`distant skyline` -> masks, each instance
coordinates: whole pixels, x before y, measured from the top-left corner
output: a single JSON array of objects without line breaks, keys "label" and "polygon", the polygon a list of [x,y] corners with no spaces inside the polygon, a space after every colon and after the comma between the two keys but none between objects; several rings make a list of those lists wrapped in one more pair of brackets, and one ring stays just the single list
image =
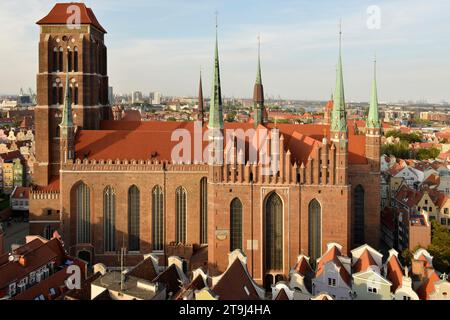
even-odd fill
[{"label": "distant skyline", "polygon": [[[376,51],[379,98],[380,102],[412,101],[425,100],[437,103],[450,100],[450,3],[446,0],[391,0],[369,1],[362,0],[316,1],[281,0],[277,1],[235,0],[169,0],[165,1],[147,0],[92,0],[83,2],[90,6],[107,32],[106,43],[108,50],[108,74],[115,93],[130,93],[136,89],[146,94],[154,90],[172,96],[197,96],[200,67],[202,71],[204,96],[210,96],[213,60],[215,11],[219,11],[219,42],[222,94],[227,97],[251,97],[256,74],[257,52],[257,36],[261,35],[261,52],[262,78],[266,95],[282,99],[327,100],[334,88],[338,46],[338,23],[342,18],[343,38],[343,57],[346,101],[368,101],[370,94],[370,86],[373,74],[373,58]],[[0,18],[2,22],[0,60],[0,94],[17,94],[21,87],[36,89],[39,29],[35,22],[46,15],[56,2],[47,0],[1,0],[0,5]],[[366,12],[370,5],[376,5],[381,11],[380,29],[369,29],[366,22],[372,15]]]}]

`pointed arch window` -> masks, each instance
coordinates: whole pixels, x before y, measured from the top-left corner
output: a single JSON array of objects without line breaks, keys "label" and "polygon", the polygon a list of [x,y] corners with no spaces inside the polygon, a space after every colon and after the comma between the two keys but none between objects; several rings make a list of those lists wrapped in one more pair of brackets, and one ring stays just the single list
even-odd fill
[{"label": "pointed arch window", "polygon": [[112,252],[116,250],[115,239],[116,227],[115,229],[116,206],[116,193],[113,187],[108,186],[104,189],[103,196],[103,205],[104,227],[104,252]]},{"label": "pointed arch window", "polygon": [[237,197],[230,203],[230,252],[237,249],[243,249],[242,242],[242,203]]},{"label": "pointed arch window", "polygon": [[354,191],[354,215],[355,219],[354,224],[354,245],[360,245],[364,244],[365,239],[364,234],[364,214],[365,206],[364,199],[365,193],[364,188],[359,184]]},{"label": "pointed arch window", "polygon": [[315,263],[316,259],[320,257],[322,252],[322,225],[321,227],[322,219],[322,209],[320,203],[314,198],[309,204],[308,214],[309,218],[309,252],[312,262]]},{"label": "pointed arch window", "polygon": [[72,66],[73,68],[73,56],[72,52],[70,48],[68,48],[67,51],[67,55],[68,69],[69,71],[73,71]]},{"label": "pointed arch window", "polygon": [[64,70],[64,65],[63,48],[61,47],[59,47],[58,64],[58,71],[63,72]]},{"label": "pointed arch window", "polygon": [[208,201],[207,196],[208,198],[207,191],[207,178],[205,177],[201,179],[200,184],[200,244],[207,244],[208,242],[208,236],[207,232],[208,224],[207,226]]},{"label": "pointed arch window", "polygon": [[55,72],[58,70],[58,51],[57,47],[55,47],[53,48],[52,63],[52,71]]},{"label": "pointed arch window", "polygon": [[140,251],[140,190],[134,185],[129,188],[128,193],[128,241],[129,251]]},{"label": "pointed arch window", "polygon": [[58,104],[58,86],[56,82],[54,82],[52,86],[52,87],[51,104],[55,105]]},{"label": "pointed arch window", "polygon": [[76,211],[77,215],[77,243],[91,243],[90,230],[90,189],[86,184],[82,183],[76,187],[76,201],[77,207]]},{"label": "pointed arch window", "polygon": [[178,243],[186,244],[186,190],[182,187],[178,187],[176,190],[176,237],[175,241]]},{"label": "pointed arch window", "polygon": [[154,186],[152,193],[152,235],[153,251],[160,251],[164,250],[164,196],[161,186]]},{"label": "pointed arch window", "polygon": [[265,208],[265,252],[266,270],[283,270],[283,204],[281,198],[274,192],[267,198]]},{"label": "pointed arch window", "polygon": [[76,47],[74,47],[74,51],[73,58],[74,62],[73,63],[74,68],[73,69],[74,72],[78,72],[78,48]]}]

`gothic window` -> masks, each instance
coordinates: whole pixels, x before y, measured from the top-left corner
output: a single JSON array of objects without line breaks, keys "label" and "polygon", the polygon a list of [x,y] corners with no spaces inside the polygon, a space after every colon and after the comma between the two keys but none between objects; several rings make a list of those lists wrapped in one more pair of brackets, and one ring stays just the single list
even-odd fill
[{"label": "gothic window", "polygon": [[52,63],[52,69],[50,69],[54,72],[56,72],[58,69],[58,50],[55,46],[53,50]]},{"label": "gothic window", "polygon": [[63,87],[61,83],[60,82],[58,89],[58,103],[62,105],[64,102],[64,98]]},{"label": "gothic window", "polygon": [[176,190],[176,240],[175,238],[176,243],[186,244],[186,190],[182,187],[178,187]]},{"label": "gothic window", "polygon": [[282,222],[283,214],[283,204],[281,198],[276,193],[272,193],[266,200],[265,209],[265,254],[266,270],[283,270],[283,220]]},{"label": "gothic window", "polygon": [[114,188],[109,186],[104,189],[103,196],[103,205],[104,227],[104,252],[110,252],[115,251],[115,233],[116,229],[115,227],[116,205],[116,194]]},{"label": "gothic window", "polygon": [[58,67],[58,71],[64,71],[64,62],[63,53],[63,49],[61,46],[59,49],[59,56],[58,61],[59,59]]},{"label": "gothic window", "polygon": [[69,47],[67,50],[67,54],[68,68],[68,72],[73,71],[72,66],[73,66],[72,53],[71,49]]},{"label": "gothic window", "polygon": [[364,199],[364,193],[365,193],[364,189],[360,184],[354,189],[354,218],[355,216],[354,225],[354,244],[357,245],[363,244],[365,240],[364,237]]},{"label": "gothic window", "polygon": [[129,187],[128,196],[128,241],[129,251],[140,251],[140,222],[139,224],[140,218],[140,190],[135,186]]},{"label": "gothic window", "polygon": [[241,201],[236,197],[230,204],[230,251],[237,249],[242,249],[242,205]]},{"label": "gothic window", "polygon": [[77,217],[77,243],[90,243],[91,239],[90,238],[90,192],[89,188],[86,184],[82,183],[76,187],[76,199],[77,211],[76,209]]},{"label": "gothic window", "polygon": [[164,197],[162,189],[160,186],[155,186],[152,192],[152,235],[153,251],[160,251],[164,250],[164,201]]},{"label": "gothic window", "polygon": [[322,226],[321,227],[322,221],[322,209],[320,203],[314,198],[309,204],[308,214],[309,220],[309,253],[311,260],[313,263],[321,256],[322,240],[322,236],[321,232]]},{"label": "gothic window", "polygon": [[57,82],[53,83],[52,89],[51,104],[56,105],[58,102],[58,87],[56,83]]},{"label": "gothic window", "polygon": [[207,224],[207,214],[208,210],[207,205],[207,196],[208,198],[207,191],[207,178],[205,177],[201,179],[200,184],[200,243],[202,244],[206,244],[208,243]]},{"label": "gothic window", "polygon": [[73,67],[74,72],[78,72],[78,49],[76,46],[74,49],[74,58],[73,56],[74,64],[73,62],[74,69]]}]

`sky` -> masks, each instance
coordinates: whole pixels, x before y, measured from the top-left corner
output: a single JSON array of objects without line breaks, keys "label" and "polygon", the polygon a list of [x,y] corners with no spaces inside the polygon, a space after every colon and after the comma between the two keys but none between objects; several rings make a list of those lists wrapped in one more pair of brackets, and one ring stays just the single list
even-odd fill
[{"label": "sky", "polygon": [[[315,1],[291,0],[91,0],[84,2],[93,10],[103,27],[107,30],[108,64],[109,81],[115,93],[128,93],[138,89],[145,94],[159,90],[163,95],[194,96],[198,93],[199,70],[202,70],[204,95],[209,97],[211,90],[215,29],[215,12],[218,12],[220,58],[222,93],[224,97],[251,97],[256,74],[257,52],[257,36],[261,37],[262,78],[266,96],[285,99],[328,100],[334,87],[338,47],[339,20],[342,20],[342,50],[346,101],[368,101],[373,75],[373,63],[375,52],[377,57],[378,94],[380,102],[396,102],[402,100],[426,100],[430,102],[450,101],[450,0],[321,0]],[[35,22],[47,14],[56,2],[48,0],[0,0],[0,94],[17,94],[21,87],[36,89],[39,29]],[[376,5],[379,13],[367,9]]]}]

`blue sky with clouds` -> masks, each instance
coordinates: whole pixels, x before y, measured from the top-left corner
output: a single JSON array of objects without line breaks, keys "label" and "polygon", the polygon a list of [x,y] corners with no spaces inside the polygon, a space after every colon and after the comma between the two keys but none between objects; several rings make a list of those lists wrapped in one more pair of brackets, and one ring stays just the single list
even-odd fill
[{"label": "blue sky with clouds", "polygon": [[[110,82],[116,93],[140,90],[144,92],[159,91],[167,95],[196,95],[200,66],[203,71],[205,95],[209,94],[213,63],[214,29],[214,11],[219,11],[219,42],[223,96],[251,97],[256,70],[257,34],[261,34],[263,79],[266,94],[274,97],[323,100],[328,98],[334,85],[338,43],[338,23],[342,18],[344,74],[347,101],[367,101],[369,96],[374,51],[378,56],[379,96],[381,101],[416,100],[425,99],[431,102],[450,101],[450,1],[446,0],[348,0],[344,1],[244,0],[90,0],[85,3],[93,9],[98,19],[108,31],[106,39],[109,52],[108,63]],[[48,13],[55,2],[47,0],[0,0],[1,46],[0,55],[0,93],[16,93],[21,86],[35,88],[35,76],[37,69],[38,28],[34,23]],[[367,7],[377,5],[381,11],[381,28],[377,30],[367,28]]]}]

